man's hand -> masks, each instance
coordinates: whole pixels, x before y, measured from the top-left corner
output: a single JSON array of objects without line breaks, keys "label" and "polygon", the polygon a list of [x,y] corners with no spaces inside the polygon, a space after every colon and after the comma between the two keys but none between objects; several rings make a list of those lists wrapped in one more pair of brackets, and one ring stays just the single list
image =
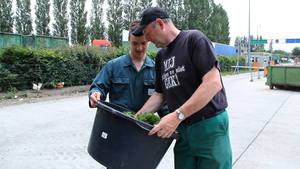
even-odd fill
[{"label": "man's hand", "polygon": [[137,120],[137,116],[144,113],[145,112],[138,111],[138,112],[134,114],[134,116]]},{"label": "man's hand", "polygon": [[173,112],[163,117],[157,125],[154,125],[154,128],[147,134],[152,135],[156,133],[158,134],[156,135],[162,138],[168,138],[172,136],[172,135],[175,131],[180,123],[180,121],[177,117],[176,112]]},{"label": "man's hand", "polygon": [[92,108],[95,108],[97,106],[97,102],[100,100],[101,94],[100,92],[95,92],[91,94],[89,100],[90,100],[90,104]]}]

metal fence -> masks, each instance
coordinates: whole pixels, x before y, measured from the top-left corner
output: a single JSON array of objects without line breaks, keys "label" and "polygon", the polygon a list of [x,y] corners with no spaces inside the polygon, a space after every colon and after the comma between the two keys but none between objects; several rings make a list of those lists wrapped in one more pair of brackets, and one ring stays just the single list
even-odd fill
[{"label": "metal fence", "polygon": [[0,32],[0,48],[16,45],[23,46],[29,46],[35,48],[51,48],[64,47],[68,46],[68,40],[67,38],[59,37],[44,36],[38,35],[25,35],[9,33]]}]

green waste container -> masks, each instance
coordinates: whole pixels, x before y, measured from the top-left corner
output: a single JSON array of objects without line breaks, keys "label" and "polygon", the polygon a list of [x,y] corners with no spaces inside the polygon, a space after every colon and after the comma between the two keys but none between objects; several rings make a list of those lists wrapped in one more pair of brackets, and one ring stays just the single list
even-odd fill
[{"label": "green waste container", "polygon": [[275,87],[300,87],[300,65],[274,65],[272,66],[268,66],[268,70],[266,86],[267,84],[271,90],[272,89]]}]

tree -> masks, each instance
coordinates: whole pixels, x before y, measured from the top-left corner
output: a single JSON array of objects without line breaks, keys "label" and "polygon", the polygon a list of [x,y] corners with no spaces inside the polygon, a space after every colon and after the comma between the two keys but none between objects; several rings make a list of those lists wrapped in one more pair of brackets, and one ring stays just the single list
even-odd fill
[{"label": "tree", "polygon": [[229,24],[228,17],[226,12],[223,8],[222,5],[215,5],[212,1],[212,10],[213,10],[208,21],[208,26],[207,35],[210,40],[221,43],[228,44],[229,44],[230,40],[229,35]]},{"label": "tree", "polygon": [[288,52],[281,50],[275,50],[274,49],[273,54],[279,56],[280,58],[288,56],[290,54]]},{"label": "tree", "polygon": [[234,44],[234,46],[237,50],[238,56],[241,56],[242,52],[242,38],[240,37],[236,37]]},{"label": "tree", "polygon": [[139,9],[139,5],[138,7],[139,0],[124,0],[124,5],[123,3],[124,11],[124,26],[123,24],[124,29],[128,30],[129,25],[135,20],[137,20],[139,18],[138,15]]},{"label": "tree", "polygon": [[300,47],[295,47],[294,49],[293,47],[292,54],[292,55],[297,57],[300,56]]},{"label": "tree", "polygon": [[36,19],[35,21],[36,25],[36,29],[37,35],[45,35],[49,36],[50,34],[50,30],[48,25],[50,21],[49,10],[50,6],[50,2],[49,1],[41,0],[36,0]]},{"label": "tree", "polygon": [[11,16],[13,15],[12,8],[12,1],[10,0],[2,0],[2,2],[0,4],[0,21],[1,19],[0,26],[0,32],[8,32],[12,33],[13,31],[13,18]]},{"label": "tree", "polygon": [[170,17],[175,25],[180,29],[187,29],[188,26],[187,25],[186,19],[188,15],[187,16],[187,12],[184,9],[184,1],[182,0],[157,0],[157,5],[165,10],[169,12]]},{"label": "tree", "polygon": [[88,42],[88,36],[86,28],[87,18],[87,13],[88,12],[84,11],[85,5],[85,0],[80,0],[79,7],[79,12],[78,10],[79,16],[79,18],[77,26],[77,34],[78,32],[77,40],[79,44],[87,44]]},{"label": "tree", "polygon": [[188,23],[186,18],[188,18],[188,12],[187,14],[186,9],[184,4],[184,0],[174,0],[174,2],[177,6],[176,8],[176,12],[174,18],[174,23],[178,28],[183,30],[188,29]]},{"label": "tree", "polygon": [[53,0],[53,11],[55,23],[54,21],[53,26],[53,35],[55,36],[64,37],[68,37],[68,23],[67,6],[67,0]]},{"label": "tree", "polygon": [[178,2],[180,1],[176,0],[157,0],[156,2],[158,7],[159,7],[165,10],[166,11],[168,11],[169,16],[172,20],[175,25],[178,26],[178,4],[179,6]]},{"label": "tree", "polygon": [[92,3],[92,15],[90,21],[91,19],[90,34],[90,39],[104,39],[104,33],[105,29],[104,24],[102,21],[103,5],[104,0],[93,0]]},{"label": "tree", "polygon": [[206,34],[208,33],[208,22],[210,18],[212,12],[211,5],[209,2],[209,0],[186,0],[185,4],[188,8],[189,15],[188,16],[188,28],[191,29],[196,29],[200,30]]},{"label": "tree", "polygon": [[139,0],[139,6],[138,4],[139,7],[138,12],[139,10],[138,15],[139,16],[140,15],[142,11],[152,6],[152,0]]},{"label": "tree", "polygon": [[121,17],[123,12],[123,8],[120,0],[109,0],[108,3],[107,19],[109,23],[108,30],[108,34],[109,40],[111,40],[114,44],[114,45],[118,47],[121,46],[122,42],[122,32],[123,22],[123,18]]},{"label": "tree", "polygon": [[87,19],[86,17],[87,13],[88,12],[84,11],[85,4],[85,0],[73,0],[70,2],[71,12],[71,42],[74,44],[87,44],[88,40],[87,31],[85,26],[86,24]]},{"label": "tree", "polygon": [[30,0],[16,0],[17,7],[16,14],[16,18],[15,16],[16,22],[16,29],[17,33],[24,34],[31,34],[32,30],[33,30],[32,26],[32,22],[30,6]]},{"label": "tree", "polygon": [[191,12],[190,4],[190,0],[157,0],[157,6],[158,6],[164,9],[169,12],[170,17],[177,28],[181,30],[185,30],[189,28],[189,20],[188,22],[189,15]]},{"label": "tree", "polygon": [[245,37],[236,37],[234,44],[234,45],[238,51],[238,54],[241,55],[245,54],[248,50],[248,38],[244,36]]},{"label": "tree", "polygon": [[175,2],[174,0],[158,0],[156,1],[158,6],[159,7],[163,9],[168,12],[169,15],[173,20],[175,16],[175,9],[176,9],[175,5],[174,1]]},{"label": "tree", "polygon": [[269,48],[268,52],[271,53],[273,52],[273,38],[269,44]]}]

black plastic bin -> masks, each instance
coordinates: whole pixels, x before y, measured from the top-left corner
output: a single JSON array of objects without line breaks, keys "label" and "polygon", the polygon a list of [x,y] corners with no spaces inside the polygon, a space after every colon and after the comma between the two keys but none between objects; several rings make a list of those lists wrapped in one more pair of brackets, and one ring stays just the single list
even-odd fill
[{"label": "black plastic bin", "polygon": [[175,137],[176,136],[166,139],[159,138],[155,135],[151,136],[147,136],[149,131],[153,126],[143,122],[138,121],[123,114],[122,112],[127,112],[129,110],[111,103],[105,102],[100,102],[98,105],[98,109],[96,115],[88,147],[88,153],[97,161],[108,168],[117,169],[155,169],[166,152]]}]

